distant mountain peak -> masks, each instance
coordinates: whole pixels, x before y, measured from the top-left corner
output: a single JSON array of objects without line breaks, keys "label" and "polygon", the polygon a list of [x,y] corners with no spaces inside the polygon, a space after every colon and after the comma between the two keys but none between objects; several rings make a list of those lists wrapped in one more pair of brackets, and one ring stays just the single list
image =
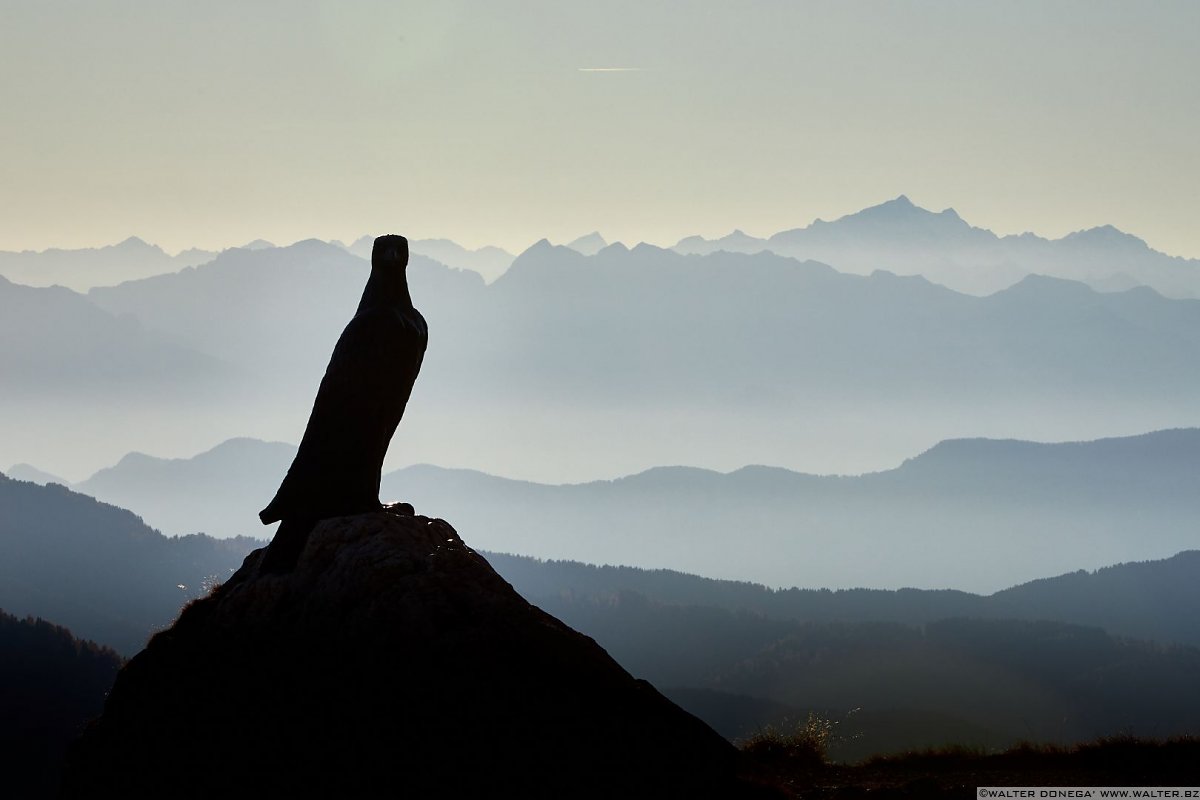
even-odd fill
[{"label": "distant mountain peak", "polygon": [[244,244],[239,249],[250,250],[272,249],[276,247],[275,243],[259,238],[258,238]]},{"label": "distant mountain peak", "polygon": [[11,479],[29,482],[44,485],[55,483],[62,485],[68,485],[67,481],[55,475],[46,472],[26,463],[12,465],[5,473]]},{"label": "distant mountain peak", "polygon": [[629,252],[629,248],[623,243],[619,241],[616,241],[604,247],[600,252],[606,254],[621,254]]},{"label": "distant mountain peak", "polygon": [[1073,232],[1062,238],[1064,241],[1109,247],[1121,247],[1139,250],[1150,250],[1149,246],[1145,241],[1134,235],[1124,232],[1110,224],[1098,226]]},{"label": "distant mountain peak", "polygon": [[608,243],[598,231],[594,231],[570,242],[566,246],[570,248],[586,255],[593,255],[606,247]]},{"label": "distant mountain peak", "polygon": [[586,257],[577,251],[562,245],[555,245],[546,238],[542,238],[530,246],[516,257],[506,272],[498,278],[496,282],[520,281],[531,275],[538,276],[553,275],[565,268],[577,267],[586,261]]},{"label": "distant mountain peak", "polygon": [[115,245],[110,246],[115,249],[126,250],[149,250],[162,252],[160,247],[149,243],[137,236],[130,236]]},{"label": "distant mountain peak", "polygon": [[932,212],[914,204],[907,196],[902,194],[895,198],[884,202],[841,217],[837,222],[861,220],[885,220],[890,219],[907,220],[919,215],[938,216]]}]

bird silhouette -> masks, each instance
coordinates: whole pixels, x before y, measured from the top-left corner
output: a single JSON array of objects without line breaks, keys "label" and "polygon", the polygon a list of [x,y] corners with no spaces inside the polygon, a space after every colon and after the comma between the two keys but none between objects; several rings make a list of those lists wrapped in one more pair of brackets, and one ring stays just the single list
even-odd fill
[{"label": "bird silhouette", "polygon": [[281,523],[259,567],[263,572],[286,572],[292,570],[313,528],[320,519],[379,510],[381,469],[391,439],[403,415],[424,357],[428,338],[427,321],[413,305],[407,284],[408,242],[403,236],[388,235],[375,238],[371,261],[371,272],[356,312],[339,337],[318,391],[298,452],[274,498],[259,514],[262,524]]}]

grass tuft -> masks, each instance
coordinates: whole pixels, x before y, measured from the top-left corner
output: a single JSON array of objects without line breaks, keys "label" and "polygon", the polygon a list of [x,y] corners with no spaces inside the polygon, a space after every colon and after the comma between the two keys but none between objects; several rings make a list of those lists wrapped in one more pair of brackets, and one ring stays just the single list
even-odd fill
[{"label": "grass tuft", "polygon": [[816,766],[828,763],[828,747],[833,739],[837,723],[810,711],[805,721],[792,725],[785,720],[779,727],[767,726],[751,735],[740,743],[741,749],[748,754],[766,761],[787,762],[796,765]]}]

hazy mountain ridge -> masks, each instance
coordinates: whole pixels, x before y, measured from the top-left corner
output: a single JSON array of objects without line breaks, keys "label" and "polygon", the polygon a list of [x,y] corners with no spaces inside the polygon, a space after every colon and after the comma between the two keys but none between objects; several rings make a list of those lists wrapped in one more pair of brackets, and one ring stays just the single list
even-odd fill
[{"label": "hazy mountain ridge", "polygon": [[[385,494],[410,500],[435,515],[456,509],[459,525],[486,549],[597,563],[624,564],[754,581],[776,586],[951,587],[985,593],[1033,578],[1080,568],[1164,557],[1198,546],[1193,522],[1200,513],[1200,432],[1188,429],[1090,443],[1019,448],[1038,457],[1013,459],[1009,442],[952,442],[891,471],[855,477],[811,476],[773,468],[748,468],[725,474],[687,468],[662,468],[622,479],[567,486],[537,485],[427,467],[405,469],[384,476]],[[525,516],[519,529],[502,522],[518,512]]]},{"label": "hazy mountain ridge", "polygon": [[584,255],[594,255],[608,246],[608,242],[604,238],[597,230],[577,238],[566,244],[566,247],[577,251]]},{"label": "hazy mountain ridge", "polygon": [[[902,194],[896,198],[829,221],[818,219],[806,226],[781,231],[762,239],[737,230],[715,240],[693,235],[682,239],[670,249],[687,254],[708,254],[720,251],[751,253],[767,250],[786,256],[829,263],[840,271],[868,274],[878,269],[917,275],[974,295],[998,291],[1033,273],[1082,281],[1105,292],[1147,285],[1170,297],[1200,297],[1200,260],[1170,256],[1150,247],[1146,242],[1107,223],[1051,239],[1030,232],[1000,236],[987,229],[969,225],[951,207],[937,213],[917,206]],[[0,274],[17,283],[33,286],[63,285],[78,291],[168,273],[207,262],[232,249],[260,250],[277,247],[262,238],[222,252],[191,248],[172,256],[134,235],[117,244],[93,248],[0,252]],[[495,245],[468,249],[450,239],[412,239],[411,251],[452,267],[476,271],[490,283],[506,271],[515,257]],[[596,231],[571,241],[566,246],[591,257],[609,245]],[[375,236],[366,235],[348,244],[330,243],[367,259]]]},{"label": "hazy mountain ridge", "polygon": [[[355,311],[369,268],[367,262],[337,247],[312,239],[287,247],[256,251],[230,250],[202,267],[91,290],[87,297],[112,313],[133,315],[147,326],[209,351],[275,376],[288,375],[297,368],[316,385],[337,335]],[[424,257],[414,256],[408,268],[414,294],[425,294],[434,315],[448,295],[459,298],[483,289],[483,281],[472,271],[451,269]]]},{"label": "hazy mountain ridge", "polygon": [[[1124,431],[1195,425],[1200,373],[1200,300],[1168,300],[1146,289],[1106,294],[1061,279],[1029,278],[1009,289],[980,299],[923,280],[880,272],[864,277],[767,253],[684,256],[647,245],[610,245],[591,257],[540,241],[492,283],[415,255],[409,271],[413,294],[430,324],[431,345],[400,441],[410,460],[452,462],[505,474],[552,475],[566,479],[631,472],[659,462],[728,466],[757,461],[850,472],[878,469],[935,440],[970,435],[1084,439]],[[234,435],[296,440],[333,343],[358,301],[367,264],[340,248],[311,240],[285,248],[229,251],[201,268],[90,291],[87,299],[113,314],[135,316],[148,336],[225,360],[243,373],[234,387],[213,386],[213,401],[188,409],[186,425],[165,419],[177,406],[158,403],[132,413],[113,407],[89,442],[109,448],[87,471],[134,448],[185,452]],[[64,426],[42,406],[71,405],[73,373],[26,338],[20,348],[68,384],[20,413],[21,426],[8,423],[9,463],[59,448],[41,467],[63,475],[85,471],[58,463],[77,450],[38,431]],[[79,324],[50,315],[37,324],[75,330]],[[142,422],[146,413],[160,417],[153,440]],[[94,419],[89,406],[73,417]]]},{"label": "hazy mountain ridge", "polygon": [[1107,225],[1074,232],[1058,239],[1047,239],[1031,233],[1001,236],[966,223],[952,208],[937,213],[916,206],[903,194],[895,199],[828,222],[818,219],[809,226],[781,231],[761,240],[738,231],[713,241],[697,236],[685,237],[672,248],[680,252],[705,254],[721,250],[749,253],[767,250],[792,257],[822,261],[844,271],[863,273],[884,269],[904,274],[920,274],[934,281],[971,294],[986,294],[1005,288],[1029,274],[1041,274],[1082,281],[1101,291],[1121,290],[1145,284],[1170,297],[1200,297],[1200,260],[1167,255],[1151,248],[1144,240]]},{"label": "hazy mountain ridge", "polygon": [[[819,476],[754,465],[726,473],[687,467],[662,467],[612,480],[557,486],[502,478],[475,471],[419,465],[385,473],[380,487],[385,500],[412,502],[421,513],[456,518],[482,549],[548,558],[671,569],[716,577],[740,578],[776,586],[876,587],[943,586],[987,592],[1046,575],[1167,556],[1199,546],[1192,521],[1200,514],[1200,428],[1085,442],[1053,444],[975,439],[943,442],[891,470],[859,476]],[[190,459],[160,459],[134,454],[71,488],[137,511],[170,534],[269,535],[254,516],[271,495],[296,450],[290,445],[242,439],[227,442]]]},{"label": "hazy mountain ridge", "polygon": [[[1145,636],[1159,633],[1197,635],[1191,613],[1200,581],[1200,552],[1189,552],[1158,563],[1120,565],[1085,575],[1075,573],[982,597],[959,592],[771,590],[750,584],[717,582],[677,573],[557,563],[493,554],[487,556],[522,595],[595,639],[628,669],[662,686],[720,691],[671,693],[695,713],[753,726],[776,721],[791,709],[817,709],[841,719],[850,707],[863,710],[843,720],[845,734],[861,733],[837,753],[845,757],[946,742],[1001,746],[1017,738],[1068,740],[1120,732],[1162,736],[1187,729],[1196,711],[1190,691],[1200,650],[1149,645],[1048,618],[1090,604],[1116,627],[1131,625]],[[146,528],[131,514],[58,487],[41,487],[0,478],[0,604],[45,616],[48,606],[129,653],[139,649],[147,632],[168,620],[193,593],[173,584],[187,576],[228,574],[257,542],[244,539],[220,543],[202,535],[169,540]]]},{"label": "hazy mountain ridge", "polygon": [[[507,270],[513,260],[514,256],[501,248],[490,245],[471,250],[449,239],[439,238],[437,239],[410,239],[409,243],[410,253],[423,256],[453,269],[466,269],[477,273],[488,282],[493,281]],[[366,235],[343,247],[351,253],[369,261],[375,236]]]},{"label": "hazy mountain ridge", "polygon": [[[998,748],[1021,741],[1079,741],[1120,734],[1163,737],[1193,734],[1200,709],[1200,698],[1189,688],[1200,665],[1200,650],[1189,647],[1163,648],[1109,636],[1097,629],[1042,621],[953,619],[928,623],[922,630],[883,624],[808,627],[781,639],[722,675],[714,684],[725,691],[763,696],[800,708],[859,709],[874,712],[922,712],[985,730],[984,738],[965,741]],[[908,730],[906,749],[964,740],[951,731]],[[868,752],[888,749],[867,729],[857,747]],[[843,718],[850,733],[856,726],[852,714]]]},{"label": "hazy mountain ridge", "polygon": [[15,283],[38,287],[61,285],[77,291],[85,291],[93,287],[170,272],[204,263],[217,256],[215,252],[192,248],[171,256],[157,246],[132,236],[117,244],[97,248],[67,249],[53,248],[41,251],[0,251],[0,275]]},{"label": "hazy mountain ridge", "polygon": [[123,395],[155,393],[167,396],[227,386],[240,377],[229,363],[146,328],[136,317],[107,312],[85,297],[63,287],[36,288],[16,284],[0,277],[0,367],[6,399],[33,398],[54,404],[64,396],[82,392],[96,401]]},{"label": "hazy mountain ridge", "polygon": [[42,471],[29,464],[21,463],[4,470],[4,474],[13,479],[43,485],[54,483],[67,486],[70,482],[58,476]]},{"label": "hazy mountain ridge", "polygon": [[282,443],[266,443],[249,439],[232,439],[189,459],[161,459],[139,453],[130,453],[114,466],[99,471],[86,480],[71,486],[72,490],[96,497],[124,508],[136,509],[151,525],[172,535],[205,533],[221,539],[240,534],[269,538],[274,529],[261,526],[256,514],[269,501],[273,487],[268,484],[285,474],[296,452],[295,446]]},{"label": "hazy mountain ridge", "polygon": [[186,601],[204,593],[208,581],[225,579],[257,541],[241,538],[219,540],[201,535],[169,538],[150,528],[131,512],[53,484],[45,487],[0,476],[0,607],[18,616],[37,615],[68,627],[77,635],[109,645],[127,654],[139,649],[153,630],[168,623]]},{"label": "hazy mountain ridge", "polygon": [[569,561],[551,561],[491,552],[488,560],[530,600],[571,616],[567,608],[577,604],[604,604],[632,594],[658,605],[706,607],[734,613],[747,613],[775,621],[831,623],[890,622],[914,627],[950,618],[1045,620],[1098,628],[1117,636],[1200,647],[1200,625],[1192,611],[1200,602],[1200,550],[1191,550],[1160,560],[1124,563],[1048,577],[986,595],[954,590],[785,588],[773,589],[754,583],[711,579],[670,570],[650,570],[624,566],[601,566]]},{"label": "hazy mountain ridge", "polygon": [[[526,597],[557,613],[557,603],[604,604],[625,593],[641,596],[651,603],[683,607],[705,607],[784,622],[841,622],[890,621],[914,626],[949,617],[1047,619],[1102,627],[1113,634],[1200,645],[1200,625],[1190,612],[1200,600],[1200,552],[1192,550],[1162,560],[1107,565],[1093,572],[1075,570],[983,596],[962,591],[794,588],[774,590],[757,583],[715,580],[677,571],[591,565],[574,561],[546,561],[494,551],[487,557]],[[132,513],[60,486],[45,487],[0,477],[0,555],[0,606],[20,614],[34,614],[64,622],[80,634],[133,652],[151,628],[169,618],[185,600],[201,591],[204,581],[228,575],[260,540],[243,537],[219,541],[204,535],[167,538],[146,526]],[[526,491],[512,507],[533,519],[537,505],[557,500],[555,489],[570,490],[571,502],[584,502],[588,487],[550,487],[514,482]],[[475,491],[495,479],[463,471]],[[419,512],[452,516],[454,510],[417,504]],[[707,487],[695,497],[718,503],[724,499]],[[443,481],[448,472],[433,468],[413,468]],[[199,472],[175,461],[166,464],[194,478]],[[469,510],[473,494],[458,499],[458,512]],[[131,581],[125,593],[115,589],[119,575]],[[505,512],[490,504],[479,513],[495,516]],[[212,489],[199,481],[194,488],[198,496]],[[730,548],[752,546],[744,541],[724,542]],[[207,468],[220,472],[222,464],[209,461]],[[632,514],[608,516],[630,521]],[[124,565],[109,572],[107,563]],[[244,442],[223,449],[230,453]]]}]

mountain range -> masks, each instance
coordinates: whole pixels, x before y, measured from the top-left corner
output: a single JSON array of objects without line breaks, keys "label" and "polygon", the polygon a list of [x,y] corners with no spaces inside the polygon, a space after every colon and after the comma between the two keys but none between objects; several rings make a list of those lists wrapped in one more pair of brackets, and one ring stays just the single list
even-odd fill
[{"label": "mountain range", "polygon": [[[1198,424],[1195,400],[1200,380],[1200,300],[1169,300],[1146,288],[1103,294],[1077,282],[1035,276],[985,298],[961,294],[918,278],[879,272],[864,277],[768,253],[686,256],[646,245],[610,245],[592,257],[542,241],[525,252],[494,283],[415,255],[409,269],[413,295],[431,325],[431,345],[395,450],[406,460],[451,464],[547,481],[577,481],[675,463],[723,469],[764,461],[807,471],[854,473],[885,468],[941,439],[965,437],[1073,440]],[[297,441],[332,345],[356,305],[366,273],[366,262],[335,246],[309,240],[286,248],[229,251],[200,267],[88,292],[0,285],[17,314],[5,320],[7,358],[30,374],[0,400],[1,463],[26,461],[71,479],[93,471],[132,449],[182,455],[234,436]],[[112,388],[146,401],[103,402],[96,386],[111,374]]]},{"label": "mountain range", "polygon": [[[936,212],[917,206],[904,194],[893,199],[829,221],[821,220],[759,238],[738,230],[713,240],[696,235],[683,238],[671,248],[685,254],[772,252],[781,255],[828,264],[843,272],[869,274],[879,269],[903,275],[917,275],[962,292],[981,295],[999,291],[1032,274],[1077,280],[1101,291],[1118,291],[1146,285],[1171,298],[1200,298],[1200,260],[1167,255],[1150,247],[1144,240],[1106,224],[1049,239],[1029,232],[1005,236],[967,223],[952,207]],[[219,253],[193,248],[172,256],[138,238],[133,236],[115,245],[74,250],[0,252],[0,275],[22,284],[36,286],[63,285],[79,291],[174,271],[210,261]],[[471,250],[448,239],[413,238],[410,251],[454,268],[475,270],[490,284],[508,269],[515,256],[493,245]],[[609,245],[597,231],[568,242],[567,247],[590,257]],[[330,242],[360,257],[369,258],[373,237],[368,234],[348,244]],[[265,249],[275,245],[260,239],[242,245],[241,249]]]},{"label": "mountain range", "polygon": [[37,405],[60,403],[77,394],[101,400],[113,397],[132,398],[147,392],[157,393],[163,399],[234,382],[236,369],[218,357],[195,349],[146,326],[134,316],[108,312],[81,295],[63,287],[35,288],[17,284],[0,277],[0,383],[7,402],[26,399]]},{"label": "mountain range", "polygon": [[[821,589],[827,582],[773,589],[755,582],[720,580],[669,570],[622,566],[598,566],[575,560],[547,560],[492,551],[487,554],[494,567],[526,597],[575,625],[574,617],[588,608],[605,607],[626,594],[660,606],[708,608],[782,622],[829,623],[889,622],[912,626],[953,617],[1048,620],[1099,627],[1115,635],[1200,646],[1200,625],[1192,611],[1199,600],[1200,552],[1194,549],[1165,559],[1141,559],[1120,565],[1055,574],[1047,564],[1044,577],[987,593],[939,589]],[[224,580],[263,539],[244,537],[218,539],[208,535],[164,536],[131,512],[61,486],[42,486],[0,475],[0,608],[20,616],[36,615],[68,625],[75,633],[132,654],[142,645],[148,632],[170,620],[184,602],[203,593],[212,582]],[[504,527],[504,513],[525,513],[533,526],[539,524],[537,506],[563,491],[588,506],[587,494],[600,486],[527,488],[537,491],[506,507],[485,506],[493,526]],[[457,510],[427,507],[426,514],[458,517],[472,505],[470,498],[459,498]],[[199,481],[192,491],[196,496],[220,488]],[[195,478],[203,470],[178,464],[168,465]],[[255,459],[243,441],[227,449]],[[474,543],[481,548],[490,537],[481,529]],[[724,501],[728,494],[713,493],[713,501]],[[608,522],[629,520],[615,512]],[[729,550],[742,543],[732,539]]]},{"label": "mountain range", "polygon": [[966,293],[987,294],[1004,289],[1031,273],[1083,282],[1101,291],[1117,291],[1146,285],[1169,297],[1200,297],[1200,260],[1170,256],[1152,249],[1145,241],[1107,225],[1078,231],[1058,239],[1048,239],[1029,233],[1002,236],[967,223],[952,209],[934,212],[921,208],[903,196],[832,221],[817,220],[808,226],[782,231],[760,239],[737,230],[724,237],[710,240],[699,236],[686,237],[673,246],[677,252],[705,254],[722,250],[745,253],[766,252],[827,263],[842,271],[866,274],[881,269],[905,275],[921,275],[932,281]]},{"label": "mountain range", "polygon": [[[450,240],[443,239],[411,239],[409,243],[410,253],[421,256],[455,269],[474,271],[490,283],[506,271],[513,261],[514,256],[501,248],[490,246],[486,246],[473,250],[464,247]],[[344,248],[351,253],[369,261],[375,236],[368,235],[359,238]]]},{"label": "mountain range", "polygon": [[159,247],[134,236],[115,244],[96,248],[68,249],[53,248],[41,251],[0,251],[0,275],[15,283],[39,287],[61,285],[77,291],[170,272],[209,261],[216,256],[215,252],[193,248],[171,256]]},{"label": "mountain range", "polygon": [[[757,465],[726,473],[683,467],[658,468],[615,480],[552,486],[506,479],[479,472],[418,465],[383,475],[382,497],[412,502],[421,513],[450,517],[482,549],[546,558],[669,569],[786,587],[950,588],[984,592],[1078,568],[1157,558],[1200,547],[1193,522],[1200,514],[1200,429],[1187,429],[1087,442],[1060,444],[983,440],[948,440],[890,470],[858,476],[819,476]],[[134,452],[71,488],[141,514],[147,523],[171,535],[269,536],[255,515],[273,494],[296,451],[291,445],[236,438],[189,459],[161,459]]]},{"label": "mountain range", "polygon": [[[835,742],[834,756],[845,758],[948,743],[1001,748],[1020,738],[1064,742],[1118,733],[1161,736],[1194,730],[1196,699],[1192,691],[1200,650],[1182,643],[1196,640],[1195,604],[1200,552],[1187,552],[1169,559],[1067,574],[985,596],[948,591],[774,591],[761,586],[708,580],[680,573],[487,555],[524,596],[600,643],[630,671],[664,688],[669,695],[731,736],[744,736],[759,725],[801,719],[813,709],[839,723],[846,740]],[[0,479],[0,609],[70,621],[74,631],[133,653],[187,601],[228,575],[256,542],[195,536],[169,539],[147,528],[132,514],[59,487]],[[1093,628],[1071,622],[1082,613]]]},{"label": "mountain range", "polygon": [[214,581],[224,580],[258,541],[243,538],[219,539],[201,535],[168,538],[148,527],[132,513],[56,485],[41,486],[0,476],[0,609],[20,617],[35,615],[70,628],[74,633],[130,654],[141,648],[150,634],[170,622],[184,603],[205,593]]}]

